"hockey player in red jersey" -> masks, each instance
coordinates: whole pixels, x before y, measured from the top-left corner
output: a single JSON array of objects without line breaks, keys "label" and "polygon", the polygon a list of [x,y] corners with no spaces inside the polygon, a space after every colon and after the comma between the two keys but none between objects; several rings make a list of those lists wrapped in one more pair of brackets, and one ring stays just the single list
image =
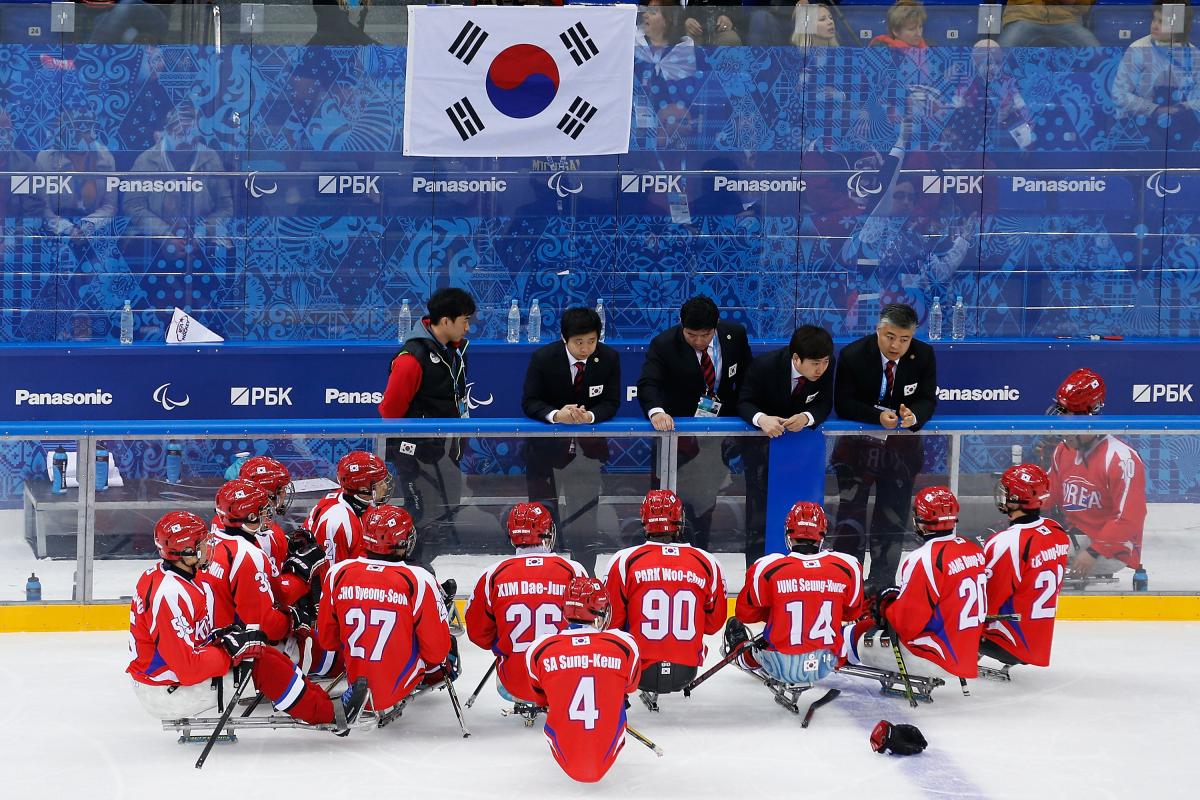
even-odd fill
[{"label": "hockey player in red jersey", "polygon": [[403,562],[415,545],[416,533],[411,516],[403,509],[387,504],[368,509],[363,518],[364,555],[333,564],[326,577],[319,610],[317,630],[320,646],[330,651],[340,650],[345,659],[348,679],[366,678],[375,710],[384,711],[403,701],[426,676],[427,670],[437,672],[447,661],[452,645],[445,602],[441,589],[425,569]]},{"label": "hockey player in red jersey", "polygon": [[536,638],[562,630],[567,624],[562,615],[562,606],[571,578],[588,576],[581,565],[553,552],[556,528],[548,510],[542,503],[519,503],[510,510],[507,519],[508,536],[517,553],[489,567],[479,579],[471,595],[465,614],[468,637],[478,646],[495,654],[497,661],[497,677],[507,700],[531,703],[524,653]]},{"label": "hockey player in red jersey", "polygon": [[727,618],[726,583],[717,559],[703,550],[680,542],[683,508],[679,497],[669,490],[659,489],[648,492],[641,507],[641,518],[648,542],[615,553],[605,572],[605,586],[612,606],[610,626],[629,632],[638,643],[642,661],[641,699],[652,710],[657,710],[657,695],[677,691],[694,677],[706,654],[703,636],[719,631]]},{"label": "hockey player in red jersey", "polygon": [[[958,498],[945,486],[933,486],[918,491],[913,506],[915,530],[925,540],[922,546],[902,559],[899,572],[900,586],[883,590],[875,601],[874,622],[879,628],[894,631],[908,660],[909,672],[941,678],[947,673],[957,678],[976,678],[981,633],[987,609],[985,558],[980,546],[954,534],[959,512]],[[864,642],[855,640],[848,653],[849,661],[887,669],[896,667],[890,648],[863,647]],[[861,622],[855,629],[855,637],[862,632]]]},{"label": "hockey player in red jersey", "polygon": [[738,665],[787,685],[812,684],[834,669],[843,650],[843,624],[860,618],[863,601],[862,569],[856,558],[837,552],[820,550],[828,525],[823,509],[816,502],[796,502],[785,519],[785,537],[790,553],[771,554],[757,560],[747,571],[744,586],[737,599],[735,616],[727,622],[725,635],[726,653],[750,637],[744,623],[765,622],[761,646],[743,649]]},{"label": "hockey player in red jersey", "polygon": [[1068,536],[1057,521],[1041,517],[1040,512],[1050,495],[1050,484],[1047,474],[1035,464],[1020,464],[1006,470],[996,487],[996,506],[1010,520],[1010,527],[994,535],[986,542],[988,615],[996,618],[985,626],[980,652],[1008,666],[1018,664],[1049,665],[1058,596],[1063,580],[1071,548]]},{"label": "hockey player in red jersey", "polygon": [[569,583],[564,610],[569,628],[537,639],[525,654],[534,703],[548,707],[544,732],[555,760],[569,777],[580,782],[598,782],[609,770],[623,747],[626,729],[626,696],[638,688],[640,670],[639,649],[633,638],[622,631],[605,631],[609,616],[609,599],[599,581],[593,578],[575,577]]},{"label": "hockey player in red jersey", "polygon": [[382,459],[371,453],[363,451],[353,451],[340,459],[337,466],[337,478],[340,489],[327,494],[310,512],[305,527],[315,535],[318,544],[324,551],[331,566],[348,558],[355,558],[362,554],[362,517],[369,508],[386,502],[392,491],[392,480]]},{"label": "hockey player in red jersey", "polygon": [[191,512],[177,511],[164,515],[155,526],[154,539],[162,560],[141,575],[131,601],[130,662],[126,670],[132,676],[135,694],[148,712],[160,719],[177,719],[193,716],[219,704],[212,678],[222,678],[223,696],[228,697],[232,687],[231,667],[250,662],[254,684],[276,708],[307,724],[334,725],[343,734],[356,717],[366,696],[365,684],[349,691],[335,704],[323,690],[305,679],[296,666],[282,653],[268,646],[263,632],[238,626],[213,631],[210,585],[196,577],[208,557],[210,533],[201,519]]},{"label": "hockey player in red jersey", "polygon": [[[1111,576],[1126,567],[1140,570],[1143,531],[1147,513],[1146,498],[1146,469],[1139,456],[1129,445],[1112,435],[1081,433],[1064,436],[1053,452],[1049,473],[1051,497],[1047,508],[1059,508],[1068,532],[1077,548],[1070,562],[1068,576],[1086,582],[1091,577]],[[1102,378],[1090,369],[1083,368],[1073,371],[1058,388],[1052,412],[1071,415],[1095,415],[1103,408],[1106,388]]]}]

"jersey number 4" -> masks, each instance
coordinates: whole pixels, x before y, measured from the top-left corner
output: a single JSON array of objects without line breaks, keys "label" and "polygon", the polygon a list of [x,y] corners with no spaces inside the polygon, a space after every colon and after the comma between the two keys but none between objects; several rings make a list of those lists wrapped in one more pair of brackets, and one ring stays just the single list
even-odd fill
[{"label": "jersey number 4", "polygon": [[586,730],[593,730],[600,714],[596,706],[594,677],[586,676],[581,678],[569,704],[568,716],[570,720],[581,722]]},{"label": "jersey number 4", "polygon": [[[362,608],[352,608],[345,613],[345,624],[354,628],[347,641],[350,656],[354,658],[366,658],[370,661],[377,662],[381,660],[389,637],[395,625],[397,617],[396,611],[383,609],[371,609],[369,622]],[[359,645],[358,641],[364,633],[368,624],[379,629],[375,639],[375,643],[368,658],[365,648]]]}]

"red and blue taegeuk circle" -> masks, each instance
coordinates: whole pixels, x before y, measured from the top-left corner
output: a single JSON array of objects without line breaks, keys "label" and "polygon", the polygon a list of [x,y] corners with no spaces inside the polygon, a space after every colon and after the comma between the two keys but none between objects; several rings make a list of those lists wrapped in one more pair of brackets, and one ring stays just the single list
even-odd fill
[{"label": "red and blue taegeuk circle", "polygon": [[486,76],[486,86],[488,97],[495,108],[508,117],[523,119],[535,116],[547,108],[555,98],[559,85],[559,73],[553,57],[542,48],[529,44],[518,44],[506,48],[493,59]]}]

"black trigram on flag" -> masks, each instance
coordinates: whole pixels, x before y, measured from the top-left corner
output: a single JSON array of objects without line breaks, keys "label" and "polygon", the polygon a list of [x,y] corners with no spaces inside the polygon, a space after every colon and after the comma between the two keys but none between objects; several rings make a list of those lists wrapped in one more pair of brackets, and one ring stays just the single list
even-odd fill
[{"label": "black trigram on flag", "polygon": [[468,98],[464,97],[446,109],[446,113],[464,142],[481,132],[485,126],[473,107]]},{"label": "black trigram on flag", "polygon": [[597,112],[597,108],[577,95],[569,109],[562,117],[556,127],[565,134],[574,140],[576,140]]},{"label": "black trigram on flag", "polygon": [[582,22],[578,22],[559,35],[561,40],[578,67],[598,54],[598,49],[588,33]]},{"label": "black trigram on flag", "polygon": [[467,65],[469,65],[484,42],[488,39],[489,34],[473,22],[468,21],[448,49],[449,53]]}]

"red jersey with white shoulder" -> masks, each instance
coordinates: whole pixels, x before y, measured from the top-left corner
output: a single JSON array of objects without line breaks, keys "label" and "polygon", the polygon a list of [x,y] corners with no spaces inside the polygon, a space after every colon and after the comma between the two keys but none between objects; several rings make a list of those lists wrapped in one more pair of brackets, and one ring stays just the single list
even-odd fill
[{"label": "red jersey with white shoulder", "polygon": [[1140,564],[1143,529],[1147,513],[1145,467],[1139,456],[1125,443],[1113,436],[1105,435],[1084,453],[1060,443],[1054,452],[1050,472],[1051,494],[1049,507],[1057,506],[1063,510],[1065,525],[1079,528],[1091,541],[1091,547],[1104,557],[1117,559],[1134,568]]},{"label": "red jersey with white shoulder", "polygon": [[[288,554],[288,538],[279,524],[270,520],[266,525],[262,526],[254,535],[257,545],[266,554],[272,570],[272,577],[277,577]],[[210,531],[215,534],[223,534],[227,532],[225,527],[219,516],[213,516],[210,525]]]},{"label": "red jersey with white shoulder", "polygon": [[318,545],[324,550],[331,565],[350,558],[357,558],[365,554],[361,519],[344,497],[344,490],[339,490],[326,494],[310,512],[305,527],[314,534]]},{"label": "red jersey with white shoulder", "polygon": [[360,676],[366,676],[376,709],[388,708],[406,697],[424,676],[426,667],[436,666],[445,661],[451,646],[447,613],[440,588],[430,573],[420,567],[403,563],[360,557],[336,563],[327,574],[318,614],[317,637],[319,645],[327,651],[341,650],[346,662],[348,682],[352,683]]},{"label": "red jersey with white shoulder", "polygon": [[721,630],[727,616],[726,585],[719,564],[711,554],[686,544],[647,543],[622,550],[615,554],[606,571],[605,586],[611,605],[609,626],[629,632],[636,639],[644,663],[666,661],[687,666],[701,666],[705,655],[704,636]]},{"label": "red jersey with white shoulder", "polygon": [[1058,596],[1070,557],[1071,547],[1069,538],[1059,523],[1050,519],[1039,518],[1012,526],[989,539],[984,548],[988,568],[987,591],[989,615],[1020,614],[1020,620],[994,620],[986,625],[983,636],[1025,663],[1041,666],[1049,666]]},{"label": "red jersey with white shoulder", "polygon": [[202,581],[197,581],[160,561],[140,576],[131,601],[129,650],[131,659],[126,671],[138,682],[151,685],[194,685],[226,673],[230,667],[230,658],[221,647],[210,643],[213,626],[210,610],[212,601],[211,587]]},{"label": "red jersey with white shoulder", "polygon": [[844,623],[855,620],[862,614],[863,594],[861,566],[856,559],[841,553],[827,551],[808,555],[795,553],[767,555],[757,560],[747,571],[745,583],[736,603],[736,616],[744,622],[767,622],[763,635],[771,649],[787,654],[800,654],[827,648],[839,655],[842,651],[842,630]]},{"label": "red jersey with white shoulder", "polygon": [[264,552],[256,545],[241,536],[229,535],[222,532],[213,534],[210,540],[209,561],[203,570],[213,587],[213,620],[216,628],[223,628],[236,622],[247,626],[258,625],[269,640],[278,642],[291,631],[291,618],[277,607],[271,579],[272,569]]},{"label": "red jersey with white shoulder", "polygon": [[622,631],[598,631],[583,627],[575,627],[537,639],[525,654],[534,701],[547,707],[544,732],[554,757],[565,773],[576,781],[593,782],[600,780],[611,767],[624,744],[626,725],[625,697],[637,689],[641,670],[638,648],[633,638]]},{"label": "red jersey with white shoulder", "polygon": [[955,676],[966,678],[976,678],[980,637],[987,608],[985,557],[979,545],[952,534],[930,539],[902,560],[900,568],[900,594],[887,609],[886,616],[902,642],[911,652],[932,662]]},{"label": "red jersey with white shoulder", "polygon": [[468,637],[479,647],[493,652],[501,660],[496,671],[502,683],[513,695],[525,700],[531,699],[523,654],[537,638],[563,630],[567,624],[563,616],[563,605],[568,584],[573,577],[588,577],[581,564],[562,556],[548,553],[510,556],[489,567],[479,579],[469,599],[465,614]]}]

